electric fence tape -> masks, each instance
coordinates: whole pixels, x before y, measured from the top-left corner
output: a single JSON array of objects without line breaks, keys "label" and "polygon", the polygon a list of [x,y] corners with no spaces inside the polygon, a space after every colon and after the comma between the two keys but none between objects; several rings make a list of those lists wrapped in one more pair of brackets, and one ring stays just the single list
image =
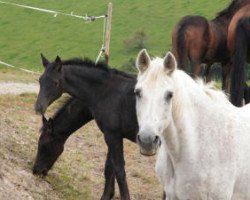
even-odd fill
[{"label": "electric fence tape", "polygon": [[[105,40],[106,24],[107,15],[95,16],[87,16],[87,13],[86,16],[74,15],[72,11],[70,14],[57,11],[41,8],[19,4],[15,3],[9,2],[0,1],[0,3],[19,7],[33,10],[43,12],[49,13],[54,15],[54,17],[57,17],[57,15],[61,15],[73,17],[82,19],[86,21],[94,21],[97,19],[99,19],[104,18],[104,22],[103,37],[103,43],[101,47],[101,49],[96,59],[96,63],[98,62],[105,50],[105,45],[104,47]],[[10,67],[15,68],[17,68],[23,71],[36,74],[40,74],[40,73],[29,70],[23,68],[19,68],[7,63],[0,61],[0,64]]]}]

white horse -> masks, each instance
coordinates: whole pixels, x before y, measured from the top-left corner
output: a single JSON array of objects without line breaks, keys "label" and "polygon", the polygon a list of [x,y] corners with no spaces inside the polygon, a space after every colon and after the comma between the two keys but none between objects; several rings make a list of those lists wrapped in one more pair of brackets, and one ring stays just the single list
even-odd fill
[{"label": "white horse", "polygon": [[250,106],[246,106],[242,108],[236,108],[230,103],[224,93],[213,88],[209,85],[205,85],[201,82],[199,83],[190,78],[186,73],[176,68],[176,61],[174,57],[171,53],[167,54],[164,59],[156,58],[151,60],[145,49],[139,53],[136,64],[139,71],[138,77],[138,81],[135,88],[136,100],[136,107],[139,126],[139,131],[137,141],[140,147],[141,153],[145,155],[155,155],[158,146],[160,146],[156,164],[156,172],[164,188],[167,200],[250,200]]}]

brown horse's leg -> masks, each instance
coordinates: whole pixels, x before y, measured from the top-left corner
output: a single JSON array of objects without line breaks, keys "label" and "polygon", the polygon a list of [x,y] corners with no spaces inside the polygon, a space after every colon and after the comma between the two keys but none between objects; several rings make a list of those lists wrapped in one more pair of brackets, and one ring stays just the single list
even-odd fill
[{"label": "brown horse's leg", "polygon": [[225,65],[222,65],[222,90],[223,90],[227,93],[231,92],[230,91],[230,76],[231,68],[230,70],[230,65],[229,63]]},{"label": "brown horse's leg", "polygon": [[199,62],[195,62],[191,61],[191,68],[192,66],[191,74],[192,78],[194,78],[195,79],[199,77],[201,72],[201,63]]},{"label": "brown horse's leg", "polygon": [[207,64],[206,66],[205,64],[205,74],[204,72],[205,80],[206,82],[210,82],[211,80],[211,75],[210,71],[211,67],[211,64]]},{"label": "brown horse's leg", "polygon": [[249,89],[250,89],[247,84],[248,83],[245,83],[244,88],[244,98],[245,104],[248,104],[250,101],[250,94],[249,91],[250,93]]}]

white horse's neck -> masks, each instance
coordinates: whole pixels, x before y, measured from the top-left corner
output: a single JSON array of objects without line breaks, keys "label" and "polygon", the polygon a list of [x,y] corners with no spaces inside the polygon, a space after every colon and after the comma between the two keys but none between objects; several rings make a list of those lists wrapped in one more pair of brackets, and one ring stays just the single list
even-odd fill
[{"label": "white horse's neck", "polygon": [[[193,117],[189,116],[188,117],[188,113],[184,113],[182,117],[183,120],[176,121],[176,122],[172,119],[169,125],[165,131],[164,134],[164,138],[167,145],[167,147],[168,153],[171,159],[174,166],[179,161],[183,159],[187,159],[185,160],[190,161],[194,158],[195,158],[196,150],[196,133],[195,129],[197,128],[191,126],[190,122],[193,121]],[[184,120],[184,118],[189,118],[190,120],[191,121]]]},{"label": "white horse's neck", "polygon": [[193,162],[196,157],[198,141],[199,135],[202,130],[202,128],[207,126],[205,117],[212,116],[213,109],[210,108],[216,105],[210,98],[203,90],[203,88],[196,83],[185,74],[181,71],[177,70],[173,76],[174,82],[176,87],[174,93],[173,102],[172,119],[170,124],[165,131],[164,135],[167,146],[168,152],[172,160],[174,166],[178,161],[185,159],[186,162]]}]

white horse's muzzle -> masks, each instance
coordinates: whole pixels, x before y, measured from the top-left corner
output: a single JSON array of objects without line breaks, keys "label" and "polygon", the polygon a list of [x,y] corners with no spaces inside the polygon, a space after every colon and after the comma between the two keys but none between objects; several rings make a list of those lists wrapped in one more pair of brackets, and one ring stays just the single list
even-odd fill
[{"label": "white horse's muzzle", "polygon": [[152,156],[156,154],[157,150],[161,143],[160,137],[151,132],[146,131],[142,131],[138,133],[137,138],[137,144],[139,145],[140,149],[140,153],[143,155],[148,156]]}]

